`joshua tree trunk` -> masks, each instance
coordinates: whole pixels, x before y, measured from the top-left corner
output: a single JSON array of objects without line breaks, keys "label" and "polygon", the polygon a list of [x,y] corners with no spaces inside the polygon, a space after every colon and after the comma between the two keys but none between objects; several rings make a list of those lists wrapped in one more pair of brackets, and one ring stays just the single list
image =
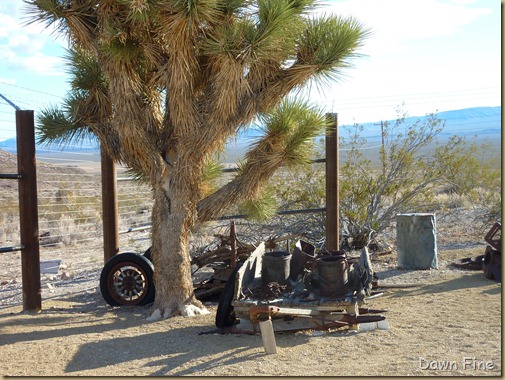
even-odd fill
[{"label": "joshua tree trunk", "polygon": [[[165,319],[174,315],[190,316],[208,312],[201,302],[197,300],[194,296],[190,262],[189,241],[191,230],[194,225],[195,205],[195,192],[181,190],[181,181],[177,182],[166,175],[154,185],[154,194],[152,242],[152,254],[155,270],[154,280],[157,294],[150,320]],[[174,181],[177,185],[173,187]]]}]

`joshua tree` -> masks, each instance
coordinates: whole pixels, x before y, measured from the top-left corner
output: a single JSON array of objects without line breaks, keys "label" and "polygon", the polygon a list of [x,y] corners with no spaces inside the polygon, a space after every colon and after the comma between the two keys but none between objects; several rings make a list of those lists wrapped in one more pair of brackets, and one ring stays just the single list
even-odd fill
[{"label": "joshua tree", "polygon": [[[348,67],[369,32],[355,19],[326,15],[316,18],[309,15],[317,1],[310,0],[26,0],[32,20],[58,25],[60,33],[67,34],[72,53],[73,89],[64,109],[47,111],[43,120],[55,138],[59,126],[68,128],[61,138],[89,131],[95,135],[111,157],[127,165],[149,181],[154,195],[152,242],[152,252],[155,269],[156,298],[151,318],[168,317],[175,314],[190,315],[207,311],[193,294],[188,243],[192,228],[220,214],[235,203],[257,198],[262,187],[279,167],[293,164],[305,158],[300,147],[309,142],[325,124],[324,114],[308,107],[302,101],[285,100],[289,94],[314,78],[318,84],[337,79],[344,68]],[[241,170],[231,182],[211,193],[204,192],[203,177],[205,166],[240,129],[247,128],[257,117],[265,119],[264,136],[256,142],[246,154]]]}]

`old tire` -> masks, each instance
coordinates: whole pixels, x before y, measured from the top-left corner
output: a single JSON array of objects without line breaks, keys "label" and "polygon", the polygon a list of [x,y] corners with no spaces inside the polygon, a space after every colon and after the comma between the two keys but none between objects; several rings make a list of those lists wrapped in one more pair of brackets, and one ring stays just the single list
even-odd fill
[{"label": "old tire", "polygon": [[152,257],[152,247],[150,247],[144,252],[143,256],[149,260],[149,261],[153,262]]},{"label": "old tire", "polygon": [[217,311],[216,310],[215,324],[217,328],[224,328],[233,326],[235,324],[236,316],[232,304],[234,293],[235,288],[235,284],[237,273],[243,263],[239,262],[231,273],[220,296]]},{"label": "old tire", "polygon": [[485,255],[482,268],[485,278],[492,280],[494,279],[494,277],[493,272],[491,267],[492,263],[492,253],[491,251],[487,249],[485,253]]},{"label": "old tire", "polygon": [[111,258],[105,265],[101,273],[100,280],[100,290],[105,301],[112,306],[139,306],[148,304],[154,302],[155,290],[153,279],[154,268],[152,263],[144,255],[128,252],[119,254]]}]

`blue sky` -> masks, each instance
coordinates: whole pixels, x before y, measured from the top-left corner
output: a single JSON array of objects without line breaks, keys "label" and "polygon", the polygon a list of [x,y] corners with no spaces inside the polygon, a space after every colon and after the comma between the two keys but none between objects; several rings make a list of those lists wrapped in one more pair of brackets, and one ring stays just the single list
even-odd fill
[{"label": "blue sky", "polygon": [[[352,15],[372,30],[372,34],[361,51],[365,56],[354,61],[354,67],[345,71],[345,79],[328,87],[320,94],[313,85],[306,93],[308,97],[327,111],[339,113],[339,124],[360,123],[390,119],[396,116],[395,108],[404,103],[404,110],[413,116],[421,116],[432,112],[480,106],[501,106],[501,0],[329,0],[318,12],[329,12],[345,16]],[[1,0],[0,5],[0,93],[22,109],[38,110],[50,104],[58,104],[69,88],[64,58],[66,42],[41,24],[24,25],[26,15],[24,3],[20,0]],[[0,98],[0,140],[15,136],[14,109]]]}]

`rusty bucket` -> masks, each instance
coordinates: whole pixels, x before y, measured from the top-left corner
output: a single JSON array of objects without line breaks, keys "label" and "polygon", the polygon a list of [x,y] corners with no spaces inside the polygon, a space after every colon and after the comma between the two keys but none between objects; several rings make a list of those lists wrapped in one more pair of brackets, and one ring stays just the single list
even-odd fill
[{"label": "rusty bucket", "polygon": [[313,260],[315,256],[315,247],[311,244],[302,240],[296,242],[294,250],[291,258],[290,265],[290,278],[295,281],[299,275],[303,273],[304,268],[310,263],[310,260]]},{"label": "rusty bucket", "polygon": [[328,297],[343,296],[348,290],[348,263],[344,253],[343,255],[329,256],[325,256],[317,259],[316,268],[319,280],[320,292],[320,296]]},{"label": "rusty bucket", "polygon": [[261,278],[263,286],[271,282],[276,282],[282,285],[287,285],[290,272],[290,265],[291,255],[289,252],[281,251],[275,251],[273,252],[264,252],[262,259],[262,265]]}]

